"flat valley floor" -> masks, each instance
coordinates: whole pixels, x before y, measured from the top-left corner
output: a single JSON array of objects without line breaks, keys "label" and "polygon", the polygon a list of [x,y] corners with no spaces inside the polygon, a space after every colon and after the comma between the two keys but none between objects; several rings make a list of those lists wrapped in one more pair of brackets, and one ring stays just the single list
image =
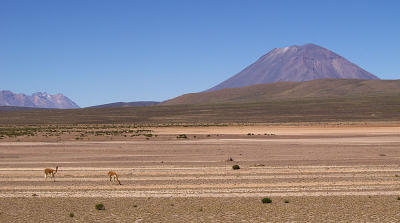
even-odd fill
[{"label": "flat valley floor", "polygon": [[[44,139],[22,139],[18,142],[0,141],[0,222],[305,222],[400,222],[400,125],[365,125],[342,126],[261,126],[181,127],[165,127],[153,128],[153,137],[105,140],[94,137],[86,140],[63,140],[55,142]],[[55,180],[44,178],[43,168],[55,168],[56,164],[60,167]],[[106,173],[111,170],[118,172],[122,185],[109,181]],[[105,210],[95,210],[95,204],[104,203]],[[272,203],[261,203],[263,197],[271,197]],[[233,170],[232,165],[240,165],[240,170]],[[178,137],[183,134],[188,138]]]}]

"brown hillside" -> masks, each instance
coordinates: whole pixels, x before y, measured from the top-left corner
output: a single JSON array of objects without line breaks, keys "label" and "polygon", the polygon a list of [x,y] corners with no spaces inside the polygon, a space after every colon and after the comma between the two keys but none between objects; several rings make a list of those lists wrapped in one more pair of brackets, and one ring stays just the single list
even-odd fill
[{"label": "brown hillside", "polygon": [[181,105],[134,107],[100,108],[75,109],[59,110],[55,109],[12,111],[0,111],[0,125],[49,124],[119,124],[132,123],[142,125],[177,124],[181,125],[185,123],[190,124],[240,123],[277,123],[322,122],[351,122],[400,121],[400,95],[395,96],[371,96],[331,98],[309,98],[278,100],[266,102],[193,105]]},{"label": "brown hillside", "polygon": [[216,91],[186,94],[164,102],[163,105],[194,104],[234,103],[263,102],[274,100],[299,99],[302,98],[328,98],[347,97],[370,96],[400,96],[400,80],[371,80],[349,79],[320,79],[306,82],[280,82],[268,84],[262,84],[239,88],[228,88]]}]

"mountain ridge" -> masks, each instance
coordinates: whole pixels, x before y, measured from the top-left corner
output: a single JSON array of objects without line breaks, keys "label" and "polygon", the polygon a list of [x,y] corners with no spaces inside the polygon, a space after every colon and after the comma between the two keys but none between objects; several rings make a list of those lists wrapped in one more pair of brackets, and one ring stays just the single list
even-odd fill
[{"label": "mountain ridge", "polygon": [[93,106],[87,107],[90,108],[106,108],[123,107],[136,107],[149,106],[156,105],[162,102],[150,101],[136,101],[134,102],[120,102],[110,103]]},{"label": "mountain ridge", "polygon": [[0,93],[0,106],[28,107],[35,108],[50,108],[63,109],[67,109],[80,108],[77,104],[67,97],[62,94],[57,94],[51,95],[44,92],[36,92],[31,95],[27,95],[20,93],[14,93],[10,91],[6,90],[2,90]]}]

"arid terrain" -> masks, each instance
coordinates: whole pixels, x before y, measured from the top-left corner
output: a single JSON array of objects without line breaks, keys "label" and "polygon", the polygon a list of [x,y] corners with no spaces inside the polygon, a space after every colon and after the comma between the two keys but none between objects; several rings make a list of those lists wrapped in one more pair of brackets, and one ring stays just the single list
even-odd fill
[{"label": "arid terrain", "polygon": [[[1,222],[206,222],[280,222],[284,221],[333,222],[400,222],[400,199],[400,124],[395,122],[376,123],[331,124],[265,125],[139,127],[134,125],[116,126],[111,125],[97,126],[84,125],[74,126],[11,126],[1,128],[0,151],[0,210]],[[44,178],[43,169],[59,167],[55,180]],[[108,181],[107,174],[111,169],[117,172],[122,185]],[[106,210],[95,210],[95,204],[103,203]],[[261,203],[263,197],[271,197],[272,203]],[[240,165],[240,170],[233,170],[232,165]]]}]

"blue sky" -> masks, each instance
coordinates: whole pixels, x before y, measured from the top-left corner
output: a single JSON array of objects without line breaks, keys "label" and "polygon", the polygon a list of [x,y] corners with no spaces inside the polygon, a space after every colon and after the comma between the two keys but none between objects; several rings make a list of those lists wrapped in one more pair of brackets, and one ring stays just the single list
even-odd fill
[{"label": "blue sky", "polygon": [[51,93],[62,93],[69,97],[82,107],[120,101],[154,100],[161,101],[186,93],[202,91],[213,86],[237,73],[273,48],[314,43],[329,49],[341,55],[382,79],[400,79],[400,1],[328,1],[300,1],[212,0],[107,1],[95,0],[42,0],[38,1],[26,0],[0,0],[0,90],[10,90],[14,92],[29,94],[40,91]]}]

